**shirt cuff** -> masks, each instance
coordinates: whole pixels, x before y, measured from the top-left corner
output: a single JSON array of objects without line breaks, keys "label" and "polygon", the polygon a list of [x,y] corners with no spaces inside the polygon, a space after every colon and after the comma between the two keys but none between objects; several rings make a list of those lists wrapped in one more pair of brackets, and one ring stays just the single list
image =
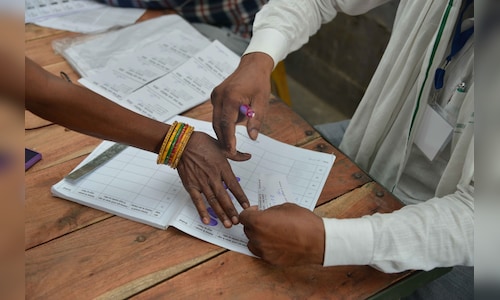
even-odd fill
[{"label": "shirt cuff", "polygon": [[260,52],[270,55],[274,62],[274,68],[282,60],[286,57],[288,46],[287,48],[288,43],[286,37],[282,33],[277,30],[269,28],[266,28],[254,33],[247,48],[243,54],[244,55],[249,53]]},{"label": "shirt cuff", "polygon": [[353,265],[370,265],[373,255],[374,241],[372,225],[368,218],[344,219],[323,218],[325,230],[325,252],[323,266]]}]

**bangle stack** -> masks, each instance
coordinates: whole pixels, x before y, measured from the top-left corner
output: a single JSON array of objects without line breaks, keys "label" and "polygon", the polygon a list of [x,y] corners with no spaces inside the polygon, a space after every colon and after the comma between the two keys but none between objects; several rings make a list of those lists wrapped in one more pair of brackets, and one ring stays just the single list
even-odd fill
[{"label": "bangle stack", "polygon": [[176,168],[180,160],[182,154],[188,142],[190,137],[194,130],[194,127],[189,125],[185,123],[174,121],[169,130],[166,134],[159,152],[157,160],[157,164],[165,164],[169,166],[174,169]]}]

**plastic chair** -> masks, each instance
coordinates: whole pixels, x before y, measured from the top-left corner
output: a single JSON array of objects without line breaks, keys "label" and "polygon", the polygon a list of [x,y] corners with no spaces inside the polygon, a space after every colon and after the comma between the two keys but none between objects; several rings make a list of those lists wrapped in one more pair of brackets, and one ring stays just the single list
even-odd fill
[{"label": "plastic chair", "polygon": [[271,75],[271,79],[276,89],[277,96],[281,99],[288,105],[291,106],[292,104],[288,86],[286,76],[286,72],[285,65],[283,61],[280,61],[274,70]]}]

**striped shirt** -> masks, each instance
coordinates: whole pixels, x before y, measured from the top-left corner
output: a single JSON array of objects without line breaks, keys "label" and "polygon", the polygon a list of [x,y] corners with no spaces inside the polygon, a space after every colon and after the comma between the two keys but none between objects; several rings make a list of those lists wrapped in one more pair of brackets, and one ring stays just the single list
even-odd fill
[{"label": "striped shirt", "polygon": [[125,7],[134,7],[152,9],[169,9],[173,10],[190,22],[197,22],[204,23],[220,27],[226,27],[242,37],[247,38],[251,37],[252,25],[255,15],[268,0],[172,0],[97,0],[99,2],[114,6]]}]

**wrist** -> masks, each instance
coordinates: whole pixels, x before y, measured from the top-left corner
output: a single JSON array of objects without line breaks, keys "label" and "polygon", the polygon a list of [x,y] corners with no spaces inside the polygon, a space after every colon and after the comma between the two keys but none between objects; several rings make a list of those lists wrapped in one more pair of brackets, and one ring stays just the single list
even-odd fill
[{"label": "wrist", "polygon": [[157,162],[159,164],[165,164],[175,169],[177,166],[183,153],[192,134],[195,128],[185,123],[175,121],[170,127],[163,140],[162,144],[158,153]]},{"label": "wrist", "polygon": [[253,68],[257,70],[261,74],[265,75],[269,77],[274,69],[274,62],[271,56],[265,53],[261,52],[253,52],[244,55],[241,59],[238,67],[243,69],[248,68]]}]

